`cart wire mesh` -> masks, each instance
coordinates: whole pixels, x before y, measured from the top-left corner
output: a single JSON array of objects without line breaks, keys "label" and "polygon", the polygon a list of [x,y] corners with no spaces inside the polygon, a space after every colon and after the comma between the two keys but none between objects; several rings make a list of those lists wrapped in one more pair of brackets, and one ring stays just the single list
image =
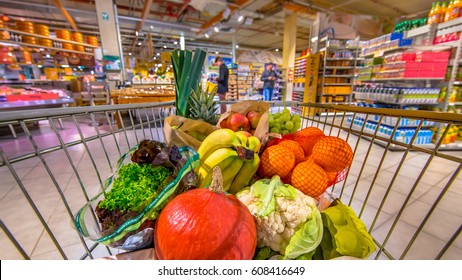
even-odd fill
[{"label": "cart wire mesh", "polygon": [[[371,255],[370,259],[462,259],[462,240],[460,236],[462,221],[462,180],[460,173],[462,162],[462,152],[449,150],[455,146],[444,142],[462,122],[462,117],[456,114],[402,110],[369,108],[341,105],[329,105],[288,102],[272,102],[271,112],[278,112],[287,106],[302,115],[302,128],[312,126],[322,129],[325,134],[339,137],[347,141],[353,149],[354,159],[346,179],[328,189],[329,196],[339,198],[353,209],[366,225],[377,246],[377,250]],[[70,227],[73,216],[79,208],[101,191],[105,179],[111,175],[119,157],[143,139],[164,140],[163,119],[175,113],[174,102],[72,108],[48,109],[32,111],[16,111],[0,113],[0,126],[5,132],[0,138],[0,230],[1,259],[90,259],[103,257],[122,252],[82,238]],[[442,132],[435,143],[430,143],[433,135],[429,127],[440,127]],[[8,132],[12,125],[19,137],[15,140]]]}]

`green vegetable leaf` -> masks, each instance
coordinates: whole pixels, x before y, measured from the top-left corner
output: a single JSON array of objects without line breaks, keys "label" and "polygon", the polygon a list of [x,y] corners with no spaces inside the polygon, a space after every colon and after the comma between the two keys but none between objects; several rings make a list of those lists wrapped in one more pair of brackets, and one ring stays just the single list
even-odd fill
[{"label": "green vegetable leaf", "polygon": [[290,199],[295,199],[297,195],[297,192],[295,188],[287,184],[283,184],[279,176],[275,175],[272,179],[263,179],[256,182],[252,185],[252,193],[254,197],[261,198],[257,203],[257,211],[256,215],[261,217],[266,216],[275,211],[275,197],[284,197]]},{"label": "green vegetable leaf", "polygon": [[323,226],[320,211],[313,205],[312,214],[312,218],[303,224],[303,226],[297,230],[291,238],[287,247],[284,254],[286,259],[294,259],[302,255],[307,253],[314,252],[321,242],[323,235]]},{"label": "green vegetable leaf", "polygon": [[167,182],[167,180],[172,173],[170,170],[162,166],[154,167],[148,164],[141,165],[132,163],[122,166],[118,172],[118,176],[113,182],[112,188],[105,195],[105,199],[98,204],[99,207],[111,211],[117,209],[123,211],[134,211],[136,212],[140,210],[157,196]]},{"label": "green vegetable leaf", "polygon": [[272,250],[268,247],[262,247],[264,248],[257,249],[257,251],[254,257],[252,258],[255,260],[267,260],[274,256],[274,255],[278,255],[279,253]]},{"label": "green vegetable leaf", "polygon": [[376,248],[372,238],[367,231],[367,229],[363,222],[359,219],[351,208],[337,200],[332,203],[332,206],[324,210],[322,214],[322,219],[324,223],[325,230],[330,234],[325,234],[324,239],[321,245],[325,259],[330,259],[342,256],[349,256],[366,259]]}]

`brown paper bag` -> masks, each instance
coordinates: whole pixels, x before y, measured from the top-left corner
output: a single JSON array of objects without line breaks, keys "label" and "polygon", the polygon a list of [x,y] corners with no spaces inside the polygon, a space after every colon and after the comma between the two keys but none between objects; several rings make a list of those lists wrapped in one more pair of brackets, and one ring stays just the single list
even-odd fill
[{"label": "brown paper bag", "polygon": [[189,146],[197,151],[202,142],[196,138],[191,135],[197,134],[201,134],[204,138],[209,134],[218,129],[218,128],[205,122],[186,118],[179,116],[174,115],[167,117],[164,121],[164,132],[166,143],[169,145],[175,145],[179,147],[184,146]]},{"label": "brown paper bag", "polygon": [[250,111],[255,111],[263,113],[261,118],[255,131],[254,136],[258,138],[262,142],[264,141],[269,129],[268,120],[268,112],[270,108],[270,104],[262,101],[257,101],[249,100],[247,101],[242,101],[231,105],[231,110],[222,114],[218,122],[217,126],[220,126],[221,121],[225,119],[233,113],[240,113],[246,115]]}]

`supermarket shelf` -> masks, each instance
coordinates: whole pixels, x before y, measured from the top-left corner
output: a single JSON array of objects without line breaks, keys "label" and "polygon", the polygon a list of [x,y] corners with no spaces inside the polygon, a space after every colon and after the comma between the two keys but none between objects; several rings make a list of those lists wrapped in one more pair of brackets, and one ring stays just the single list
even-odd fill
[{"label": "supermarket shelf", "polygon": [[[354,69],[354,67],[350,66],[327,66],[323,68],[328,69],[332,69],[345,70]],[[322,68],[324,67],[320,67],[320,70],[324,69]]]},{"label": "supermarket shelf", "polygon": [[[99,48],[99,46],[96,46],[84,43],[80,43],[75,41],[71,41],[58,38],[54,38],[26,32],[15,30],[10,29],[6,28],[0,28],[0,31],[4,31],[11,32],[15,34],[27,35],[28,36],[39,38],[46,39],[58,42],[74,44],[74,45],[78,45],[90,48]],[[12,43],[16,43],[18,42],[9,41],[8,42]]]},{"label": "supermarket shelf", "polygon": [[[348,116],[353,116],[354,114],[355,113],[347,112],[323,112],[319,115],[322,117],[330,117],[337,116],[335,117]],[[341,103],[337,103],[331,102],[333,103],[323,103],[326,104],[343,104]]]},{"label": "supermarket shelf", "polygon": [[428,77],[430,78],[394,78],[380,79],[362,80],[362,82],[369,82],[386,81],[422,81],[439,80],[444,80],[444,77],[438,78]]},{"label": "supermarket shelf", "polygon": [[324,86],[350,86],[353,84],[349,83],[325,83]]},{"label": "supermarket shelf", "polygon": [[462,106],[462,101],[460,102],[449,102],[448,105],[451,106]]},{"label": "supermarket shelf", "polygon": [[[443,144],[439,147],[438,151],[461,151],[462,149],[462,143],[458,143],[456,142],[457,143]],[[406,150],[406,148],[395,144],[391,143],[389,147],[390,152],[391,151],[401,151]],[[435,148],[435,144],[414,144],[413,146],[421,148],[429,149],[433,149]],[[383,147],[387,147],[388,143],[384,141],[378,139],[374,139],[374,143],[378,145]],[[371,141],[371,137],[367,136],[361,135],[362,138]],[[352,134],[358,135],[358,133],[353,131]]]},{"label": "supermarket shelf", "polygon": [[429,33],[431,29],[430,26],[432,25],[426,25],[419,27],[405,32],[404,38],[410,38],[427,34]]},{"label": "supermarket shelf", "polygon": [[[419,126],[417,125],[398,125],[397,128],[416,128]],[[431,128],[435,127],[435,125],[422,125],[421,128]],[[383,123],[379,124],[382,125],[390,127],[394,127],[396,125],[387,124]],[[367,119],[367,121],[372,122],[378,124],[378,121],[370,119]]]},{"label": "supermarket shelf", "polygon": [[[383,101],[370,99],[364,99],[358,98],[358,100],[369,101],[371,101],[385,104],[401,106],[415,106],[420,105],[425,106],[423,105],[430,106],[436,106],[440,104],[438,103],[400,103]],[[361,94],[363,93],[353,92],[355,94]],[[462,103],[461,101],[460,103]]]},{"label": "supermarket shelf", "polygon": [[355,58],[326,58],[327,61],[350,61],[355,60]]},{"label": "supermarket shelf", "polygon": [[295,78],[294,81],[294,83],[304,83],[306,80],[306,78]]},{"label": "supermarket shelf", "polygon": [[26,101],[4,102],[0,102],[0,110],[15,110],[21,108],[27,107],[30,108],[51,107],[61,107],[62,105],[74,103],[74,99],[70,98],[62,98],[64,99],[48,100],[42,100]]},{"label": "supermarket shelf", "polygon": [[321,52],[326,51],[326,49],[330,51],[334,51],[351,50],[359,50],[362,48],[358,46],[356,47],[327,47],[327,48],[325,47],[319,50],[319,52]]},{"label": "supermarket shelf", "polygon": [[[326,96],[330,96],[343,95],[352,95],[352,93],[334,93],[336,94],[328,93],[323,93],[322,95]],[[321,96],[320,92],[319,94],[318,92],[318,96]]]},{"label": "supermarket shelf", "polygon": [[353,75],[334,75],[330,74],[324,75],[321,73],[318,75],[323,76],[327,78],[330,77],[346,78],[352,78],[355,76]]},{"label": "supermarket shelf", "polygon": [[454,81],[454,85],[462,85],[462,81]]},{"label": "supermarket shelf", "polygon": [[152,86],[156,85],[163,86],[169,85],[172,86],[176,85],[173,83],[132,83],[132,86],[145,85],[154,85]]},{"label": "supermarket shelf", "polygon": [[448,28],[453,26],[460,25],[462,24],[462,18],[460,17],[458,17],[458,18],[448,21],[438,24],[437,29],[439,30]]},{"label": "supermarket shelf", "polygon": [[34,44],[30,44],[21,42],[13,42],[5,40],[0,40],[0,43],[7,44],[12,46],[16,45],[17,46],[24,46],[36,48],[41,48],[46,49],[59,51],[64,52],[80,54],[94,56],[94,53],[83,52],[71,50],[64,49],[52,47],[43,46]]}]

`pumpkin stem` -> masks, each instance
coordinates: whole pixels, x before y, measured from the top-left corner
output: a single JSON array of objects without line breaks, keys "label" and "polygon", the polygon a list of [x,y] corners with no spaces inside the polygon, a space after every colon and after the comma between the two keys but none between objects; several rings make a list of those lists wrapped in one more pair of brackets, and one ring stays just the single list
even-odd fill
[{"label": "pumpkin stem", "polygon": [[222,173],[220,167],[216,166],[213,168],[212,181],[212,182],[209,188],[212,191],[216,193],[222,193],[223,191],[223,178]]}]

